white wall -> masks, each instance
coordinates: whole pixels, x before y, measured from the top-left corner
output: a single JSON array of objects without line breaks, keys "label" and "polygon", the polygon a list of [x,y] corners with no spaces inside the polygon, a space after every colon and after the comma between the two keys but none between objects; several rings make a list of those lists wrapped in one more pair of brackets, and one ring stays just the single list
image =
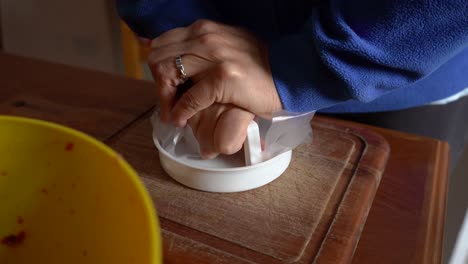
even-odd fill
[{"label": "white wall", "polygon": [[117,39],[115,33],[118,26],[112,6],[112,1],[102,0],[0,0],[1,8],[1,19],[3,47],[5,52],[43,59],[50,61],[74,65],[107,72],[118,72],[120,60]]}]

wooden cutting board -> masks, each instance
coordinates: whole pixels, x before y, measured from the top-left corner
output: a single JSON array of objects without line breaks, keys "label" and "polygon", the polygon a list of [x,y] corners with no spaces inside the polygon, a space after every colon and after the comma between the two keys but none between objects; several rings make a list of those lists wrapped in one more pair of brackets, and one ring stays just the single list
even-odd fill
[{"label": "wooden cutting board", "polygon": [[179,184],[170,178],[161,168],[157,151],[151,139],[151,127],[147,115],[120,134],[108,140],[108,144],[121,153],[140,174],[153,199],[159,214],[163,237],[165,263],[347,263],[351,260],[376,191],[389,153],[389,146],[382,137],[368,130],[350,127],[342,127],[321,118],[314,119],[313,124],[314,139],[312,144],[302,145],[294,151],[290,166],[284,174],[272,183],[257,189],[239,193],[225,194],[211,193],[194,190]]},{"label": "wooden cutting board", "polygon": [[[380,138],[366,129],[382,133],[392,147],[392,152],[376,197],[353,259],[353,263],[439,263],[441,258],[446,196],[448,151],[448,143],[436,140],[369,126],[315,116],[313,125],[322,128],[316,130],[316,139],[323,143],[315,142],[311,146],[322,147],[318,154],[332,161],[334,153],[325,154],[327,146],[337,153],[344,147],[336,142],[336,135],[350,138],[361,152],[362,162],[349,164],[350,170],[339,179],[336,186],[341,186],[341,194],[335,186],[334,199],[330,199],[325,212],[336,217],[332,226],[330,218],[320,221],[299,262],[312,263],[320,246],[326,241],[315,262],[326,263],[347,262],[352,252],[354,240],[359,238],[359,228],[365,220],[366,208],[372,198],[372,188],[356,188],[348,184],[358,177],[364,186],[377,181],[384,164],[387,148]],[[150,141],[150,127],[139,123],[147,121],[139,118],[152,109],[156,100],[153,84],[62,65],[0,53],[0,72],[4,78],[0,78],[0,113],[38,118],[64,124],[88,133],[117,147],[125,153],[147,182],[154,173],[159,173],[156,150]],[[161,218],[164,239],[165,263],[279,263],[287,261],[276,260],[270,256],[191,228],[165,218]],[[319,138],[335,130],[328,143]],[[349,190],[345,199],[341,198],[345,189]],[[226,228],[225,232],[244,232]],[[354,215],[348,220],[344,212]],[[131,129],[132,136],[126,133],[127,128]],[[156,201],[158,194],[152,191]],[[367,130],[356,130],[357,126]],[[135,126],[129,125],[138,120]],[[317,154],[311,154],[313,160]]]}]

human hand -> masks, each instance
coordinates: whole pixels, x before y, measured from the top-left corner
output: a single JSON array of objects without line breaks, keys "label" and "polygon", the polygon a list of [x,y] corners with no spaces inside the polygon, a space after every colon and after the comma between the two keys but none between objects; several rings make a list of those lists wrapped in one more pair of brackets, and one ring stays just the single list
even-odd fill
[{"label": "human hand", "polygon": [[198,112],[188,120],[188,124],[192,129],[193,133],[199,144],[200,148],[201,156],[206,159],[210,159],[214,158],[220,154],[230,155],[235,153],[241,149],[245,140],[247,128],[250,122],[254,119],[254,114],[234,106],[225,104],[213,104],[207,108]]},{"label": "human hand", "polygon": [[[205,20],[200,20],[187,27],[170,30],[152,41],[151,46],[153,50],[149,57],[149,65],[157,85],[157,92],[163,121],[171,122],[178,126],[185,126],[188,120],[201,111],[216,103],[229,104],[266,118],[273,112],[282,108],[271,74],[265,48],[256,38],[245,30]],[[194,85],[183,94],[180,99],[175,102],[177,86],[183,83],[179,70],[175,67],[175,57],[181,55],[186,74],[190,77]],[[233,113],[239,113],[244,110],[238,109]]]}]

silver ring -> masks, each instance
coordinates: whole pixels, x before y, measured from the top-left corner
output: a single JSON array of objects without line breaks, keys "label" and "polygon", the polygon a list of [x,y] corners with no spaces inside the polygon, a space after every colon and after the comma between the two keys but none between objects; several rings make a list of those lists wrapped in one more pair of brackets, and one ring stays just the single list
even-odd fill
[{"label": "silver ring", "polygon": [[180,72],[181,75],[181,79],[185,82],[188,78],[183,65],[182,62],[182,58],[181,56],[177,56],[175,59],[175,62],[176,66]]}]

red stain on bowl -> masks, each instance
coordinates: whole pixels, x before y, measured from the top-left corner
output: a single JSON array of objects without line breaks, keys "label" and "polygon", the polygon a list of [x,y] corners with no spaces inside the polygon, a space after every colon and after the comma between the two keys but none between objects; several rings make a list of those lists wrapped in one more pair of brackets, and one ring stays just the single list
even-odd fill
[{"label": "red stain on bowl", "polygon": [[87,251],[85,248],[83,251],[82,249],[81,255],[84,257],[88,255]]},{"label": "red stain on bowl", "polygon": [[25,231],[21,231],[17,234],[11,234],[7,236],[4,237],[1,241],[2,244],[6,246],[13,247],[20,245],[24,240],[26,235]]},{"label": "red stain on bowl", "polygon": [[19,225],[20,223],[20,225],[24,223],[24,218],[21,216],[17,216],[17,219],[16,220]]},{"label": "red stain on bowl", "polygon": [[65,147],[65,150],[68,151],[72,151],[74,147],[74,144],[72,142],[68,142]]},{"label": "red stain on bowl", "polygon": [[1,171],[0,174],[2,176],[7,176],[8,174],[9,173],[5,171]]}]

